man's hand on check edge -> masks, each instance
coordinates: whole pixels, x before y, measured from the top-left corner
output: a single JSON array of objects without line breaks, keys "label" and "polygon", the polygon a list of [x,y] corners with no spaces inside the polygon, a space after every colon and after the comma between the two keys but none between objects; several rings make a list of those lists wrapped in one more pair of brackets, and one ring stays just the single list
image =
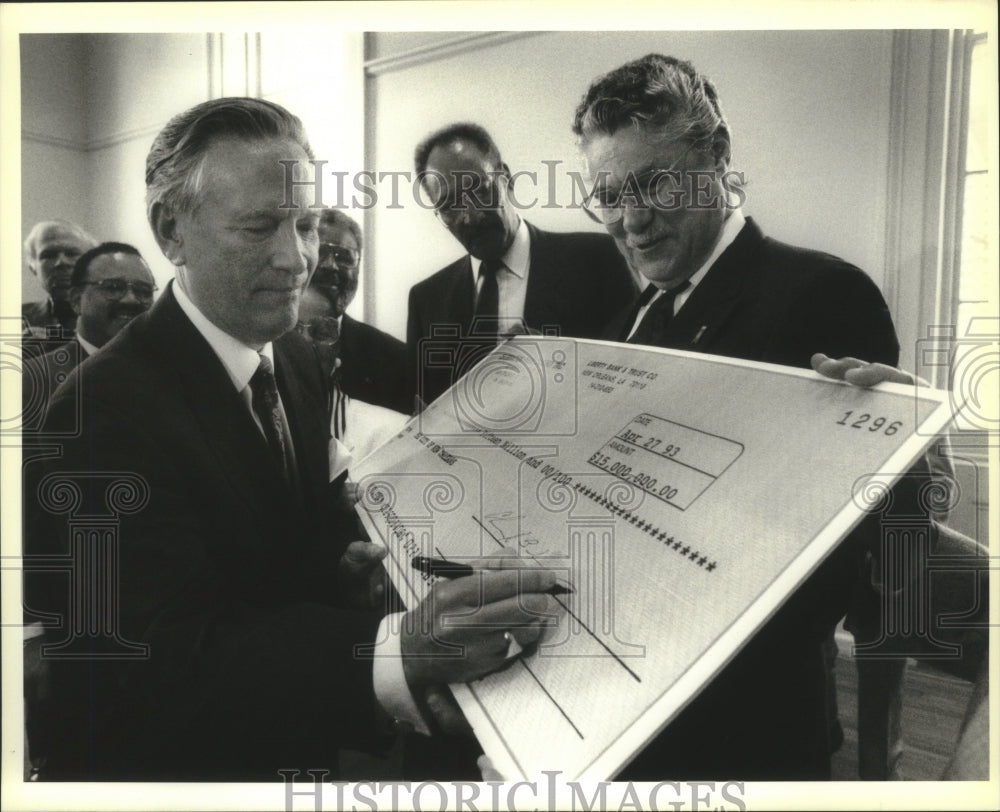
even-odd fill
[{"label": "man's hand on check edge", "polygon": [[[857,387],[870,387],[885,382],[924,387],[931,386],[927,381],[908,372],[880,363],[871,363],[849,357],[838,359],[832,359],[820,352],[810,357],[813,370],[827,377],[844,381]],[[947,434],[943,433],[935,444],[926,451],[925,458],[932,476],[938,478],[943,487],[950,488],[957,479]]]},{"label": "man's hand on check edge", "polygon": [[424,600],[403,619],[401,639],[402,662],[407,683],[416,695],[426,686],[470,681],[502,668],[513,660],[508,657],[512,638],[522,649],[537,643],[546,627],[555,623],[561,608],[555,598],[544,593],[556,584],[556,574],[543,568],[478,569],[474,575],[435,583]]},{"label": "man's hand on check edge", "polygon": [[880,363],[871,363],[850,357],[833,359],[822,353],[816,353],[811,358],[812,368],[817,372],[832,379],[841,380],[859,387],[869,387],[884,382],[929,386],[926,381],[908,372]]}]

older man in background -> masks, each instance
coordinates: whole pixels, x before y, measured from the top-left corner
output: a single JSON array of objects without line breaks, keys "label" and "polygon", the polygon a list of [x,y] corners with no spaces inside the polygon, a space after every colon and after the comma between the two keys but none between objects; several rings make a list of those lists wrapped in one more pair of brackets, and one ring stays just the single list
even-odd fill
[{"label": "older man in background", "polygon": [[38,280],[47,295],[45,300],[22,303],[22,317],[26,333],[44,336],[47,328],[60,328],[67,337],[72,334],[76,320],[76,315],[70,301],[70,279],[75,262],[86,251],[96,245],[96,240],[77,224],[64,220],[38,222],[30,231],[24,243],[25,262],[29,270]]}]

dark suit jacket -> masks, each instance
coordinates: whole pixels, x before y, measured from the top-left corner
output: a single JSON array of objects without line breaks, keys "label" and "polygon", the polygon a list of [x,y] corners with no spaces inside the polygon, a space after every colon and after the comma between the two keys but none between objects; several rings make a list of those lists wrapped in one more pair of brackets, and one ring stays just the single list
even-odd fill
[{"label": "dark suit jacket", "polygon": [[[528,328],[539,331],[553,328],[561,335],[582,338],[598,338],[613,314],[633,299],[636,291],[634,281],[612,239],[605,235],[586,233],[555,233],[543,231],[528,223],[530,235],[530,266],[525,303],[524,319]],[[460,353],[457,347],[468,333],[473,316],[475,293],[470,257],[467,255],[412,287],[409,296],[407,335],[408,367],[411,390],[427,403],[435,399],[456,380],[455,369]]]},{"label": "dark suit jacket", "polygon": [[[811,354],[821,351],[832,357],[849,356],[896,365],[900,351],[890,315],[880,291],[862,270],[829,254],[790,246],[765,237],[750,217],[747,224],[698,285],[670,323],[661,346],[808,368]],[[618,314],[610,323],[605,338],[625,341],[636,314],[635,306]]]},{"label": "dark suit jacket", "polygon": [[87,356],[86,350],[74,339],[67,341],[62,338],[48,339],[26,337],[22,343],[22,432],[33,433],[41,429],[48,400],[69,375]]},{"label": "dark suit jacket", "polygon": [[352,398],[408,414],[413,411],[413,402],[407,391],[406,360],[406,345],[394,337],[370,325],[356,320],[346,314],[342,317],[339,350],[341,365],[339,370],[341,387],[345,394]]},{"label": "dark suit jacket", "polygon": [[33,332],[48,328],[61,329],[63,335],[66,339],[74,334],[77,316],[67,304],[62,319],[56,316],[54,305],[50,298],[40,301],[23,303],[21,308],[22,318],[22,323],[26,325],[25,333]]},{"label": "dark suit jacket", "polygon": [[[831,666],[831,632],[857,596],[866,554],[877,548],[880,530],[875,520],[863,522],[826,560],[746,646],[621,774],[618,780],[654,780],[673,777],[692,779],[821,780],[829,777],[830,756],[840,743]],[[886,304],[877,287],[861,270],[831,255],[789,246],[765,237],[750,219],[731,246],[725,250],[670,323],[661,346],[808,368],[810,355],[817,352],[896,364],[899,348]],[[632,306],[611,323],[609,337],[624,340],[637,310]]]},{"label": "dark suit jacket", "polygon": [[[334,519],[329,509],[327,444],[329,437],[322,376],[312,348],[293,332],[274,343],[276,376],[293,437],[302,489],[296,496],[285,485],[249,412],[217,356],[182,312],[169,288],[149,312],[135,319],[99,353],[82,363],[51,401],[45,429],[56,432],[75,423],[77,403],[82,404],[81,431],[64,441],[62,457],[27,477],[35,488],[38,473],[49,473],[82,495],[75,505],[40,496],[38,510],[51,529],[28,540],[31,552],[66,553],[75,527],[117,519],[117,578],[99,580],[114,590],[116,644],[105,634],[95,642],[72,637],[71,597],[66,580],[51,577],[45,603],[71,624],[48,633],[52,642],[67,642],[83,659],[53,661],[53,697],[61,734],[51,747],[49,773],[53,779],[280,780],[276,769],[302,767],[335,769],[337,746],[363,747],[375,740],[371,660],[358,656],[354,645],[373,641],[379,616],[338,607],[336,568],[341,543],[326,530]],[[88,656],[91,648],[121,653],[121,641],[149,646],[146,657],[101,659]],[[134,502],[108,482],[125,478],[132,482]],[[98,539],[85,536],[87,545],[98,549]]]}]

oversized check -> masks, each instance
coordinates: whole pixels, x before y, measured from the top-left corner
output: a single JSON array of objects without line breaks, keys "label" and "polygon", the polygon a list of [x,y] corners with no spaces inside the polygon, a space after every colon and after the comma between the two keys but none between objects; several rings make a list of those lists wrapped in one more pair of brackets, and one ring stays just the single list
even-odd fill
[{"label": "oversized check", "polygon": [[688,353],[572,339],[517,337],[499,347],[353,472],[362,493],[358,510],[373,537],[386,543],[389,574],[408,606],[422,599],[433,580],[409,566],[415,555],[467,560],[513,550],[528,565],[553,568],[575,591],[558,597],[563,617],[535,651],[486,678],[451,688],[495,767],[508,779],[539,777],[542,770],[560,770],[565,778],[610,778],[710,680],[923,451],[952,415],[948,392],[886,384],[863,390],[803,370]]}]

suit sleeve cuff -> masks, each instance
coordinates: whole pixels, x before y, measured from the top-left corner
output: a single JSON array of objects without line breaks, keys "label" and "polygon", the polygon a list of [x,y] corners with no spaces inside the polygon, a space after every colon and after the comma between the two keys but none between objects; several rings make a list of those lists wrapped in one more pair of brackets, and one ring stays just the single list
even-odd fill
[{"label": "suit sleeve cuff", "polygon": [[375,694],[383,709],[399,723],[410,725],[416,732],[430,736],[431,732],[405,680],[401,650],[401,624],[405,613],[397,613],[388,615],[382,619],[377,637],[373,669],[373,679]]}]

